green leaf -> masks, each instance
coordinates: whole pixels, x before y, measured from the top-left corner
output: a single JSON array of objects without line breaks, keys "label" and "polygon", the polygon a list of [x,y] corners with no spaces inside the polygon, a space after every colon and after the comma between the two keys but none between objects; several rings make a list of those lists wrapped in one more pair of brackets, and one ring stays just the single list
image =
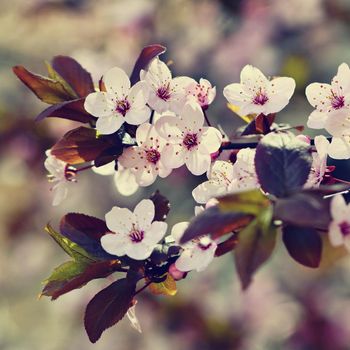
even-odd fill
[{"label": "green leaf", "polygon": [[49,224],[45,227],[45,230],[60,246],[66,253],[77,261],[84,262],[88,262],[95,261],[95,258],[94,258],[88,254],[85,250],[78,245],[54,230],[53,229]]},{"label": "green leaf", "polygon": [[277,197],[286,197],[292,192],[300,188],[305,184],[311,169],[312,159],[310,151],[310,146],[297,138],[291,132],[280,132],[278,133],[271,133],[263,137],[257,146],[255,158],[255,166],[260,185],[264,191]]},{"label": "green leaf", "polygon": [[84,319],[85,328],[91,342],[94,343],[98,340],[106,329],[111,327],[124,317],[132,303],[135,292],[136,284],[131,282],[130,279],[123,278],[113,283],[94,296],[87,306]]},{"label": "green leaf", "polygon": [[257,216],[261,211],[269,205],[269,201],[267,197],[258,189],[257,189],[231,194],[218,198],[219,204],[218,203],[219,208],[225,211],[241,213],[250,214]]},{"label": "green leaf", "polygon": [[272,224],[272,208],[270,207],[264,210],[260,215],[239,233],[239,241],[234,251],[235,262],[237,271],[241,281],[242,288],[245,290],[250,285],[253,276],[259,267],[269,259],[275,246],[276,236],[276,228]]},{"label": "green leaf", "polygon": [[61,82],[39,75],[32,73],[22,66],[16,66],[12,68],[14,72],[21,81],[40,99],[44,102],[50,104],[54,104],[74,99],[76,98],[76,94],[72,95],[65,87]]},{"label": "green leaf", "polygon": [[100,278],[104,278],[116,271],[117,271],[120,266],[120,261],[118,260],[103,261],[97,262],[80,261],[69,261],[64,263],[56,268],[48,279],[44,280],[44,287],[41,295],[50,296],[53,301],[60,296],[67,293],[72,290],[82,287],[92,280]]}]

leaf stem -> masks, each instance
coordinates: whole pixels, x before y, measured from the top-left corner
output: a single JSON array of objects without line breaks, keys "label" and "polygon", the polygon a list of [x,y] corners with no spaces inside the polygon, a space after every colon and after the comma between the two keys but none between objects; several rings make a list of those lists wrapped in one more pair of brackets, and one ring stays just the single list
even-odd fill
[{"label": "leaf stem", "polygon": [[91,169],[94,165],[95,164],[91,164],[77,169],[73,172],[77,173],[85,170]]}]

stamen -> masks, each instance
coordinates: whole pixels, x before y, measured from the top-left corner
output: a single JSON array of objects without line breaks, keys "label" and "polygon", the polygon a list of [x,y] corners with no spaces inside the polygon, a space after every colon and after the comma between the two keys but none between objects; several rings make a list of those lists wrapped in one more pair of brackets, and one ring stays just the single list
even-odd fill
[{"label": "stamen", "polygon": [[198,141],[197,134],[193,133],[187,133],[183,140],[183,145],[185,145],[188,150],[190,150],[194,147],[198,145]]}]

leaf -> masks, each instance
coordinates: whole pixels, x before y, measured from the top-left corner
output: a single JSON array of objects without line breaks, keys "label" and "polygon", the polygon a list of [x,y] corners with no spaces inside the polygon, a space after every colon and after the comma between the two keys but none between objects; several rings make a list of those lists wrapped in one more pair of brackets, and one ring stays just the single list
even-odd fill
[{"label": "leaf", "polygon": [[123,318],[131,305],[134,296],[136,285],[129,280],[124,278],[113,283],[94,296],[87,306],[84,319],[85,328],[91,342],[94,343],[99,339],[104,331],[114,325]]},{"label": "leaf", "polygon": [[255,158],[255,166],[259,181],[263,190],[278,197],[285,197],[291,192],[302,187],[305,183],[310,172],[312,162],[312,158],[309,149],[311,148],[306,143],[298,139],[291,132],[280,132],[278,133],[271,133],[263,137],[257,146]]},{"label": "leaf", "polygon": [[169,274],[168,273],[166,278],[163,282],[157,283],[151,283],[149,286],[150,291],[155,295],[160,295],[173,296],[177,294],[176,282],[173,277]]},{"label": "leaf", "polygon": [[106,277],[116,271],[120,265],[120,260],[111,260],[107,261],[89,263],[78,261],[69,261],[64,263],[56,268],[48,279],[44,281],[45,285],[41,294],[41,295],[50,296],[52,301],[58,298],[58,297],[71,291],[82,287],[92,280]]},{"label": "leaf", "polygon": [[44,102],[50,104],[54,104],[74,99],[77,97],[70,94],[61,83],[55,80],[39,75],[32,73],[22,66],[13,66],[13,71],[20,80],[40,99]]},{"label": "leaf", "polygon": [[320,263],[322,252],[322,242],[321,238],[316,230],[312,228],[304,228],[288,225],[283,227],[283,241],[291,257],[302,265],[313,268],[317,268]]},{"label": "leaf", "polygon": [[232,231],[245,226],[252,220],[252,216],[245,214],[233,212],[222,212],[216,205],[205,210],[201,213],[193,218],[190,223],[188,227],[185,231],[181,239],[180,243],[182,244],[193,239],[206,234],[212,234],[213,237],[216,238],[221,236]]},{"label": "leaf", "polygon": [[218,257],[223,255],[231,251],[237,246],[238,242],[238,237],[236,233],[234,233],[226,240],[218,244],[215,252],[215,256]]},{"label": "leaf", "polygon": [[272,218],[272,208],[267,208],[253,221],[245,228],[239,232],[239,241],[234,251],[235,262],[237,271],[240,279],[243,290],[247,289],[252,280],[252,277],[258,268],[269,259],[275,246],[276,236],[276,228],[272,226],[271,222]]},{"label": "leaf", "polygon": [[106,149],[99,154],[96,158],[93,164],[97,167],[99,167],[109,163],[118,159],[118,158],[123,152],[123,144],[121,139],[119,138],[115,138],[115,145],[112,146]]},{"label": "leaf", "polygon": [[165,221],[168,214],[170,210],[170,204],[168,199],[164,196],[163,196],[158,190],[152,194],[150,198],[154,204],[155,206],[155,214],[154,221]]},{"label": "leaf", "polygon": [[226,195],[222,197],[217,198],[219,202],[218,207],[223,211],[227,211],[243,213],[255,215],[255,216],[259,214],[264,208],[268,206],[270,202],[266,196],[258,189],[252,190],[239,192],[232,194]]},{"label": "leaf", "polygon": [[62,218],[60,224],[60,231],[62,235],[78,245],[95,258],[102,259],[114,259],[114,256],[109,254],[103,250],[100,240],[103,235],[110,232],[106,225],[105,221],[87,215],[76,213],[69,213]]},{"label": "leaf", "polygon": [[36,117],[36,121],[40,121],[44,119],[49,117],[53,117],[71,120],[86,123],[92,122],[97,119],[85,111],[84,106],[84,98],[74,100],[62,102],[49,107],[42,112]]},{"label": "leaf", "polygon": [[289,197],[276,200],[275,205],[274,214],[275,218],[282,221],[287,224],[291,224],[295,226],[306,227],[311,227],[321,229],[327,229],[331,220],[330,213],[330,200],[324,198],[324,191],[317,189],[309,189],[289,195]]},{"label": "leaf", "polygon": [[132,85],[133,85],[140,80],[140,71],[147,68],[147,67],[152,60],[153,59],[166,51],[166,47],[163,46],[158,44],[155,44],[144,47],[139,56],[134,66],[130,79]]},{"label": "leaf", "polygon": [[85,97],[89,94],[95,91],[93,81],[90,73],[85,70],[77,61],[72,58],[68,56],[55,56],[52,61],[52,66],[55,71],[67,82],[80,97]]},{"label": "leaf", "polygon": [[66,133],[51,149],[51,154],[60,159],[70,164],[77,164],[95,160],[103,151],[113,146],[110,142],[110,138],[104,137],[96,137],[96,131],[97,130],[83,127],[79,127]]},{"label": "leaf", "polygon": [[65,252],[75,260],[84,262],[93,261],[94,261],[94,258],[89,255],[85,250],[75,243],[61,234],[57,232],[48,224],[45,228],[45,230],[56,242]]},{"label": "leaf", "polygon": [[271,130],[271,126],[274,121],[275,118],[275,114],[271,114],[267,115],[259,114],[246,126],[241,134],[241,136],[251,135],[262,134],[268,134]]}]

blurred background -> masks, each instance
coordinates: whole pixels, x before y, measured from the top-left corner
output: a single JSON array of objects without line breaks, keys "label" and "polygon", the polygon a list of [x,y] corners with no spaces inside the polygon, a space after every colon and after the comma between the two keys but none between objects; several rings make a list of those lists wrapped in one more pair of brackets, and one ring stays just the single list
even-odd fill
[{"label": "blurred background", "polygon": [[188,75],[198,79],[204,76],[217,86],[218,95],[208,112],[213,124],[220,124],[229,135],[243,122],[226,108],[222,93],[223,86],[238,81],[241,68],[249,62],[270,75],[289,75],[297,81],[297,90],[289,105],[279,116],[279,121],[296,125],[305,124],[312,109],[304,96],[305,86],[312,81],[329,82],[342,62],[350,63],[350,0],[171,0],[30,0],[0,1],[0,350],[77,350],[181,349],[308,350],[350,350],[350,265],[348,256],[330,264],[331,257],[326,252],[323,267],[315,271],[294,263],[280,244],[271,261],[261,269],[247,292],[241,293],[231,254],[218,259],[204,272],[191,274],[187,279],[178,283],[178,294],[174,297],[155,297],[146,293],[139,300],[137,312],[143,331],[142,335],[132,329],[127,319],[106,332],[96,345],[90,344],[83,328],[84,307],[93,295],[107,285],[110,281],[96,281],[53,302],[47,298],[37,299],[43,280],[68,257],[43,231],[48,220],[55,226],[66,212],[80,212],[102,218],[113,205],[134,207],[137,202],[158,188],[169,197],[173,208],[169,216],[169,224],[187,220],[193,215],[192,189],[205,178],[196,178],[181,168],[166,179],[158,179],[154,185],[129,197],[119,196],[111,177],[85,172],[80,175],[67,200],[58,207],[51,207],[51,195],[43,163],[45,150],[49,148],[67,131],[78,125],[74,123],[54,118],[35,125],[34,118],[46,106],[35,98],[13,75],[11,67],[21,63],[34,72],[45,73],[43,62],[59,54],[72,56],[94,75],[95,82],[110,67],[119,66],[129,72],[142,47],[153,42],[169,47],[162,60],[173,61],[171,68],[175,75]]}]

